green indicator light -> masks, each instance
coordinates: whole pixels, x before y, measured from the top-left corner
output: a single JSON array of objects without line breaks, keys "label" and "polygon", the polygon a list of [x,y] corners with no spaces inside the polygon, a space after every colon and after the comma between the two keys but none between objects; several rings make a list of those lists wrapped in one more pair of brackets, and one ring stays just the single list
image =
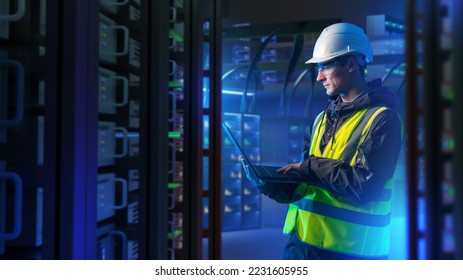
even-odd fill
[{"label": "green indicator light", "polygon": [[175,232],[173,233],[169,232],[168,235],[168,239],[173,239],[177,237],[181,234],[181,231],[179,230],[175,230]]},{"label": "green indicator light", "polygon": [[169,81],[169,87],[172,88],[181,88],[183,85],[181,83],[174,81]]},{"label": "green indicator light", "polygon": [[168,188],[170,189],[174,189],[179,187],[183,185],[181,183],[171,182],[169,183],[168,184]]},{"label": "green indicator light", "polygon": [[179,33],[172,29],[169,30],[169,35],[175,39],[175,40],[179,42],[183,42],[184,41],[182,36]]},{"label": "green indicator light", "polygon": [[181,133],[177,131],[169,131],[168,133],[168,137],[170,138],[174,138],[176,139],[181,138]]}]

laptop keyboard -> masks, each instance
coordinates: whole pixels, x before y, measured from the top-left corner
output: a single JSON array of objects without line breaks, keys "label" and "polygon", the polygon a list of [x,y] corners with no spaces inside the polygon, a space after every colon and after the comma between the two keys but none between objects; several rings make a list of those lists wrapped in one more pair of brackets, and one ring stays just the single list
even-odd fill
[{"label": "laptop keyboard", "polygon": [[281,167],[273,166],[268,166],[254,165],[254,167],[261,177],[278,177],[282,178],[293,177],[294,175],[301,176],[298,172],[294,171],[284,174],[276,171]]}]

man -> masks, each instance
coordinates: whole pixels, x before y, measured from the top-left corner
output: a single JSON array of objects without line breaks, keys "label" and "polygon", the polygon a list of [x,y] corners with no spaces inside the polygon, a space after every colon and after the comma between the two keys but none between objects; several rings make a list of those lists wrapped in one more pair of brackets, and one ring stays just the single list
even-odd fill
[{"label": "man", "polygon": [[303,153],[303,162],[284,165],[278,170],[285,173],[294,169],[307,177],[307,183],[297,184],[269,184],[256,179],[247,166],[242,162],[248,178],[256,184],[261,192],[280,203],[290,203],[283,231],[290,236],[284,252],[284,259],[388,259],[389,248],[392,180],[402,142],[402,123],[396,110],[397,104],[396,95],[381,85],[380,79],[367,83],[364,76],[364,71],[368,63],[372,61],[372,52],[368,38],[362,29],[350,23],[336,23],[325,28],[316,42],[312,58],[305,63],[315,66],[317,73],[317,80],[322,83],[330,100],[326,108],[315,119],[309,133],[305,137],[306,144]]}]

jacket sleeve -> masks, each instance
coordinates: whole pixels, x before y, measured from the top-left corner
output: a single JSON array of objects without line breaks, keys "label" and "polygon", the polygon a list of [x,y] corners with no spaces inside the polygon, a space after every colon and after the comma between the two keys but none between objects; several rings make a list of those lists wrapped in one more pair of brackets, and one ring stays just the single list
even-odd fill
[{"label": "jacket sleeve", "polygon": [[399,154],[402,143],[402,123],[397,113],[391,110],[386,110],[376,117],[369,132],[360,146],[358,152],[354,166],[350,166],[349,162],[324,158],[306,154],[305,159],[298,171],[315,181],[314,185],[321,187],[330,191],[341,197],[345,197],[360,203],[367,203],[377,198],[381,193],[386,182],[393,177]]}]

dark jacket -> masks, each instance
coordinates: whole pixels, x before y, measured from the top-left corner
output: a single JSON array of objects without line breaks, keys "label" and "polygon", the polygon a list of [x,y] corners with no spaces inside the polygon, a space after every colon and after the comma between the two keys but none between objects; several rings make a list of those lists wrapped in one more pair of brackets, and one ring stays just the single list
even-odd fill
[{"label": "dark jacket", "polygon": [[[331,100],[324,111],[327,121],[325,130],[321,142],[321,152],[328,142],[351,114],[365,107],[384,106],[392,109],[381,112],[374,120],[370,131],[360,146],[355,165],[350,167],[349,162],[313,156],[308,154],[313,133],[310,129],[304,137],[305,143],[303,153],[304,160],[301,165],[299,172],[303,174],[311,184],[324,188],[339,196],[347,198],[357,203],[367,203],[379,196],[386,182],[393,176],[402,144],[402,123],[397,112],[397,99],[394,93],[382,86],[381,80],[377,79],[369,83],[369,89],[352,102],[344,103],[340,97]],[[293,193],[298,184],[266,184],[259,189],[271,198],[281,203],[289,203],[300,199]]]}]

